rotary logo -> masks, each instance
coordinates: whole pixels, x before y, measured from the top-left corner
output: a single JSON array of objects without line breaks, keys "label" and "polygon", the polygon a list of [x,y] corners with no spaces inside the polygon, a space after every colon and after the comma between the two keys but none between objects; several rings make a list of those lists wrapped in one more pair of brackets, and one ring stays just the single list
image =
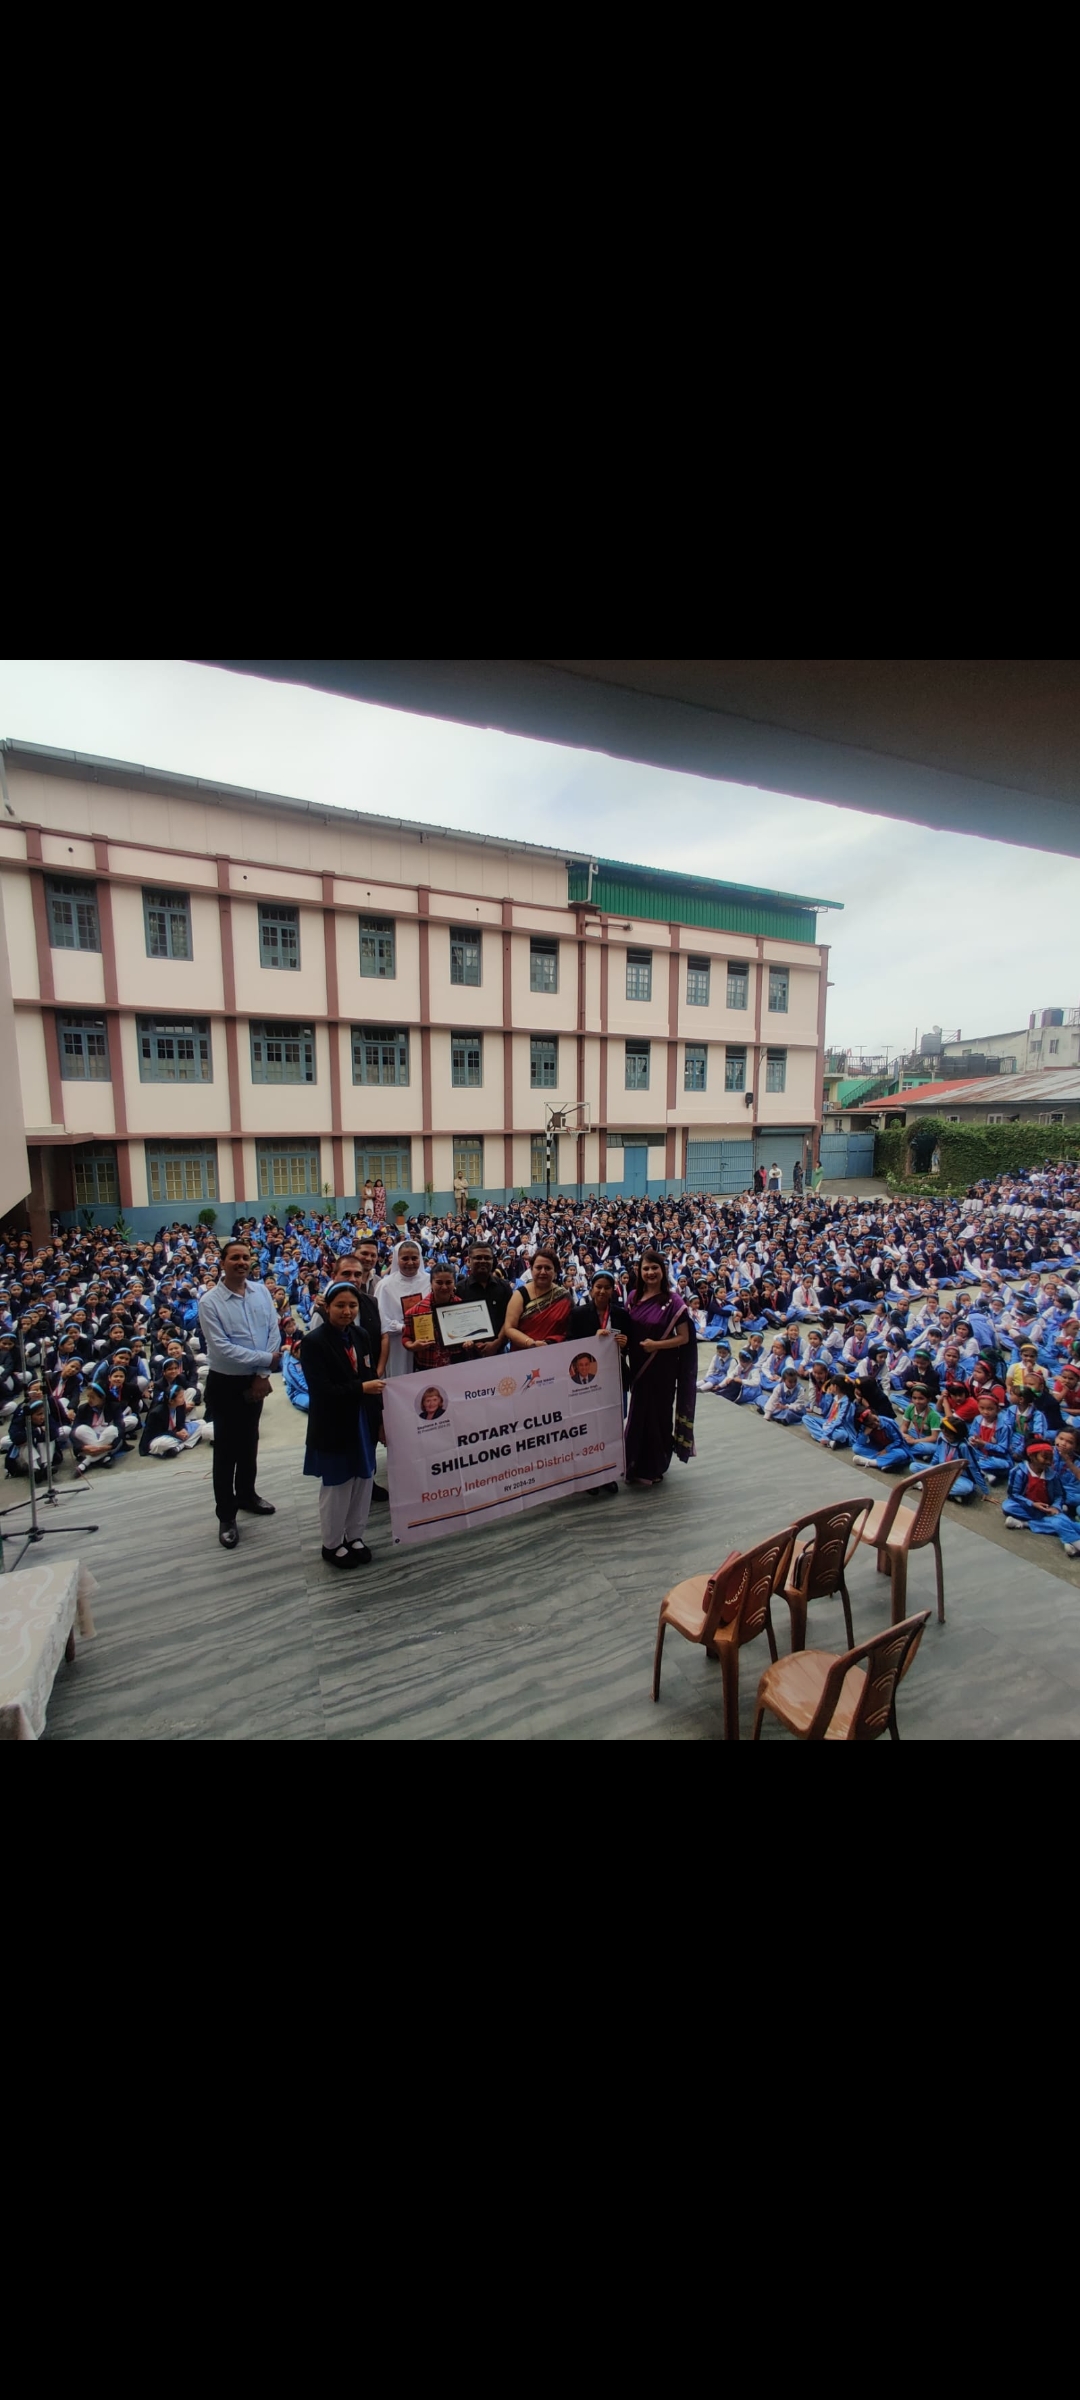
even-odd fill
[{"label": "rotary logo", "polygon": [[504,1376],[498,1383],[497,1388],[499,1395],[505,1398],[509,1398],[515,1394],[517,1387],[515,1378],[511,1376]]}]

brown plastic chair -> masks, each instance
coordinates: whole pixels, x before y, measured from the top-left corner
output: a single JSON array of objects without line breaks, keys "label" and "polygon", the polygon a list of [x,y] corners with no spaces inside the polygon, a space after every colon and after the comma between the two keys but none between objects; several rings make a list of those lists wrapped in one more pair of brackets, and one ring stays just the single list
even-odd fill
[{"label": "brown plastic chair", "polygon": [[689,1640],[704,1645],[708,1656],[722,1663],[725,1737],[730,1742],[739,1739],[739,1650],[765,1630],[774,1662],[778,1657],[771,1615],[771,1599],[787,1571],[793,1540],[792,1530],[788,1527],[743,1553],[732,1551],[712,1576],[694,1576],[672,1588],[661,1604],[654,1662],[653,1699],[658,1701],[664,1636],[669,1626]]},{"label": "brown plastic chair", "polygon": [[875,1503],[866,1497],[816,1510],[791,1527],[793,1542],[812,1529],[812,1540],[794,1553],[787,1578],[780,1589],[791,1613],[791,1651],[802,1652],[806,1647],[807,1609],[810,1601],[840,1593],[848,1645],[854,1648],[854,1636],[845,1572],[858,1545],[857,1519],[868,1516]]},{"label": "brown plastic chair", "polygon": [[[961,1461],[935,1466],[900,1481],[886,1501],[874,1504],[859,1534],[859,1540],[876,1549],[878,1572],[891,1576],[891,1622],[896,1626],[905,1616],[908,1556],[914,1551],[932,1544],[935,1555],[937,1585],[938,1623],[945,1622],[942,1560],[940,1544],[940,1519],[947,1494],[961,1470]],[[900,1507],[904,1494],[920,1486],[922,1496],[915,1511]]]},{"label": "brown plastic chair", "polygon": [[802,1649],[775,1663],[761,1677],[753,1738],[757,1741],[766,1708],[798,1739],[866,1741],[878,1739],[887,1727],[892,1740],[899,1739],[895,1708],[896,1686],[911,1663],[931,1612],[927,1609],[839,1655]]}]

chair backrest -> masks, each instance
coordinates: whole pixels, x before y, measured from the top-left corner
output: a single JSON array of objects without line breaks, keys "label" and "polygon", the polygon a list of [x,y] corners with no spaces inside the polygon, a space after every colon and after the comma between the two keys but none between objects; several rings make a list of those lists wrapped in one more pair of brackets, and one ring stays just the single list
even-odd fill
[{"label": "chair backrest", "polygon": [[910,1664],[931,1613],[928,1609],[882,1632],[835,1659],[827,1677],[816,1713],[807,1731],[807,1739],[824,1739],[837,1706],[847,1674],[867,1661],[863,1685],[846,1737],[850,1740],[875,1740],[888,1725],[897,1683]]},{"label": "chair backrest", "polygon": [[924,1546],[934,1538],[949,1489],[962,1470],[962,1461],[954,1461],[925,1470],[921,1478],[922,1494],[915,1516],[915,1523],[907,1546],[910,1551]]},{"label": "chair backrest", "polygon": [[745,1553],[730,1555],[712,1579],[707,1596],[708,1612],[703,1636],[707,1642],[715,1631],[738,1620],[738,1644],[749,1641],[764,1628],[770,1600],[784,1578],[795,1537],[790,1526],[770,1536]]},{"label": "chair backrest", "polygon": [[869,1514],[874,1502],[868,1496],[821,1509],[800,1520],[792,1529],[793,1541],[812,1528],[812,1540],[794,1560],[791,1581],[797,1581],[800,1593],[807,1600],[834,1594],[859,1538],[858,1521]]}]

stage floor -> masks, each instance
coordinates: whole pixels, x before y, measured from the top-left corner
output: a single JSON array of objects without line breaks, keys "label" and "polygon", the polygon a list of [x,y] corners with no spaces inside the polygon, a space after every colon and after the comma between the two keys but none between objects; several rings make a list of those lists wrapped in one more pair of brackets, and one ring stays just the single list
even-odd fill
[{"label": "stage floor", "polygon": [[[241,1548],[230,1556],[217,1546],[208,1448],[170,1462],[129,1458],[109,1476],[62,1477],[63,1500],[44,1523],[98,1519],[101,1531],[63,1546],[91,1566],[101,1589],[93,1607],[98,1633],[56,1677],[45,1740],[723,1740],[720,1674],[695,1647],[668,1636],[659,1705],[651,1703],[651,1665],[659,1601],[671,1584],[831,1497],[858,1491],[880,1499],[889,1483],[709,1395],[698,1397],[698,1458],[655,1490],[562,1501],[433,1546],[393,1548],[387,1508],[372,1510],[373,1565],[344,1576],[322,1562],[314,1484],[302,1476],[304,1421],[278,1390],[264,1411],[259,1486],[279,1511],[273,1519],[241,1518]],[[1080,1738],[1080,1575],[1052,1541],[1003,1534],[998,1510],[947,1509],[943,1529],[947,1625],[931,1624],[898,1700],[902,1740],[1047,1740]],[[850,1578],[856,1638],[887,1624],[888,1586],[863,1551]],[[752,1731],[756,1685],[769,1657],[764,1639],[742,1652],[742,1738]],[[811,1613],[811,1644],[843,1648],[841,1609],[827,1601]],[[910,1566],[909,1609],[933,1605],[933,1556],[923,1552]],[[788,1648],[787,1609],[775,1610],[780,1652]]]}]

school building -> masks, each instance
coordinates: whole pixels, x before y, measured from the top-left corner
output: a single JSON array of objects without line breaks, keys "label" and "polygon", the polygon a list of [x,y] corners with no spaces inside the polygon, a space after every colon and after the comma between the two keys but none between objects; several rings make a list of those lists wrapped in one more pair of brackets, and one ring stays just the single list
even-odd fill
[{"label": "school building", "polygon": [[817,941],[817,911],[842,904],[558,850],[249,791],[12,740],[1,744],[0,881],[22,1111],[30,1157],[30,1226],[125,1217],[139,1234],[213,1206],[221,1219],[333,1196],[347,1203],[375,1176],[415,1207],[449,1208],[456,1174],[489,1200],[545,1191],[549,1111],[565,1112],[551,1147],[551,1188],[575,1195],[742,1191],[757,1164],[811,1165],[821,1121],[828,948]]}]

